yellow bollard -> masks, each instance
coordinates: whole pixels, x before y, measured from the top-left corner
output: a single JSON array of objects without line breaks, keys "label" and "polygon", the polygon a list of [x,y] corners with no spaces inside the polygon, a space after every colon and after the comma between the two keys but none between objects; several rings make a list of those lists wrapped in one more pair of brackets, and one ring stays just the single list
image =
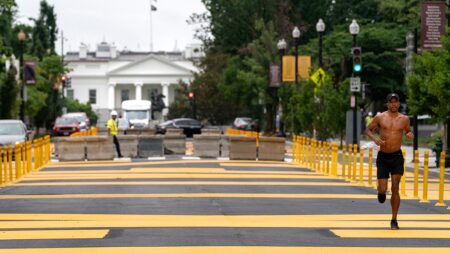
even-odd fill
[{"label": "yellow bollard", "polygon": [[323,155],[323,141],[318,141],[318,150],[317,155],[318,153],[317,162],[317,169],[319,172],[323,172],[323,159],[322,161]]},{"label": "yellow bollard", "polygon": [[363,179],[364,171],[363,173],[364,169],[364,150],[362,149],[360,149],[360,161],[359,178],[359,184],[362,185],[364,184]]},{"label": "yellow bollard", "polygon": [[27,145],[27,161],[28,165],[27,168],[27,172],[28,174],[31,170],[32,171],[33,162],[32,158],[33,160],[32,153],[32,141],[28,141],[26,145]]},{"label": "yellow bollard", "polygon": [[16,144],[14,148],[15,162],[15,179],[18,180],[21,176],[21,146],[20,144]]},{"label": "yellow bollard", "polygon": [[429,159],[429,152],[428,150],[424,152],[424,162],[423,181],[423,193],[422,200],[419,202],[423,202],[425,203],[429,202],[428,199],[428,181]]},{"label": "yellow bollard", "polygon": [[296,142],[297,136],[295,135],[293,136],[292,147],[292,162],[295,163],[296,159]]},{"label": "yellow bollard", "polygon": [[300,164],[301,150],[301,137],[298,137],[297,140],[297,151],[296,158],[297,164]]},{"label": "yellow bollard", "polygon": [[351,176],[353,160],[353,145],[351,144],[349,144],[348,147],[347,168],[347,179],[350,180],[351,180]]},{"label": "yellow bollard", "polygon": [[7,181],[7,174],[9,162],[8,157],[8,150],[7,146],[4,146],[3,149],[3,161],[2,178],[2,183],[6,183]]},{"label": "yellow bollard", "polygon": [[438,204],[437,202],[436,206],[446,206],[446,204],[444,202],[444,190],[445,172],[445,152],[441,152],[440,157],[440,168],[439,187],[439,195]]},{"label": "yellow bollard", "polygon": [[36,170],[38,169],[38,149],[37,147],[38,143],[36,138],[34,141],[33,139],[33,161],[34,165],[33,169]]},{"label": "yellow bollard", "polygon": [[337,168],[336,151],[336,145],[337,144],[333,143],[331,145],[331,172],[330,172],[332,176],[337,176]]},{"label": "yellow bollard", "polygon": [[8,148],[9,164],[9,176],[8,181],[11,182],[12,182],[13,178],[13,166],[12,159],[13,161],[12,156],[13,150],[12,145],[9,145]]},{"label": "yellow bollard", "polygon": [[353,163],[352,180],[354,182],[356,182],[356,178],[357,162],[357,151],[358,147],[357,144],[354,144],[353,147]]},{"label": "yellow bollard", "polygon": [[346,172],[345,174],[346,166],[346,158],[347,152],[346,148],[347,149],[345,144],[343,144],[342,147],[342,163],[341,167],[342,171],[341,175],[345,180],[345,178]]},{"label": "yellow bollard", "polygon": [[373,185],[373,181],[372,177],[373,177],[372,171],[373,155],[373,149],[371,148],[369,148],[369,152],[368,169],[368,182],[369,186],[372,186]]},{"label": "yellow bollard", "polygon": [[3,170],[5,163],[4,152],[4,148],[0,146],[0,185],[4,184],[3,183]]},{"label": "yellow bollard", "polygon": [[419,154],[418,150],[414,150],[414,181],[413,192],[413,196],[415,199],[419,199],[418,190],[418,185],[419,167],[419,160],[418,158]]},{"label": "yellow bollard", "polygon": [[327,159],[326,168],[327,174],[332,174],[331,171],[331,167],[330,163],[332,163],[333,148],[334,146],[330,143],[327,142]]},{"label": "yellow bollard", "polygon": [[406,197],[407,196],[406,191],[406,152],[403,148],[402,152],[403,156],[405,159],[404,158],[404,163],[403,168],[404,166],[404,171],[403,175],[401,179],[401,195],[402,197]]}]

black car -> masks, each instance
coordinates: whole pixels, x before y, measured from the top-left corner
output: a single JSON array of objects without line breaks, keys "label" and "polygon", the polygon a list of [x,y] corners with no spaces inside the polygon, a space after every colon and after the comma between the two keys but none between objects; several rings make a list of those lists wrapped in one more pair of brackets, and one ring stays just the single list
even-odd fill
[{"label": "black car", "polygon": [[178,118],[172,120],[166,121],[158,125],[156,125],[156,132],[161,134],[165,134],[167,128],[174,128],[183,129],[183,133],[188,137],[192,137],[195,134],[200,134],[201,132],[202,127],[203,127],[201,123],[197,120],[189,118]]}]

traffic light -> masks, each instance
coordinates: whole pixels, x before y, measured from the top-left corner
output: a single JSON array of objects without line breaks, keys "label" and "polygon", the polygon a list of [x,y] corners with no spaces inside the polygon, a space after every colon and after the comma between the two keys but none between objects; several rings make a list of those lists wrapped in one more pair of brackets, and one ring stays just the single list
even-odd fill
[{"label": "traffic light", "polygon": [[362,63],[361,59],[362,54],[361,47],[354,47],[352,48],[353,62],[353,71],[356,72],[361,72],[362,68]]},{"label": "traffic light", "polygon": [[194,92],[189,92],[188,94],[188,98],[191,102],[194,98]]},{"label": "traffic light", "polygon": [[63,89],[66,87],[67,81],[67,76],[65,75],[64,74],[61,78],[61,82]]}]

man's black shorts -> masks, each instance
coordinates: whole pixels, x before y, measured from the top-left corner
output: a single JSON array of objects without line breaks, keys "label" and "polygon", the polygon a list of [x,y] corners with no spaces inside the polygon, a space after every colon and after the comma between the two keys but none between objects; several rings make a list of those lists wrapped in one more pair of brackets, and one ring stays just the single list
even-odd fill
[{"label": "man's black shorts", "polygon": [[401,150],[391,153],[386,153],[379,151],[378,154],[376,162],[377,168],[377,178],[380,179],[388,179],[390,174],[392,174],[403,175],[404,171],[404,160],[403,155]]}]

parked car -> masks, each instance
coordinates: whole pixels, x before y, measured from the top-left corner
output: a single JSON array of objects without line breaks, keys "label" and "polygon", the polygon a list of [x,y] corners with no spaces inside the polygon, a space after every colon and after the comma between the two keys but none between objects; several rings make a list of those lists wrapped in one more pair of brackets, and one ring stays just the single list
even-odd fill
[{"label": "parked car", "polygon": [[26,125],[21,121],[19,120],[0,120],[0,146],[3,145],[14,145],[28,140],[30,135],[31,131],[27,131]]},{"label": "parked car", "polygon": [[253,130],[254,126],[253,127],[253,122],[252,118],[246,117],[236,117],[233,123],[233,128],[241,130]]},{"label": "parked car", "polygon": [[167,128],[176,128],[183,129],[183,133],[188,137],[192,137],[194,133],[195,134],[200,134],[203,127],[203,125],[197,120],[189,118],[179,118],[167,121],[166,121],[158,125],[156,125],[156,132],[161,134],[165,134]]},{"label": "parked car", "polygon": [[84,112],[70,112],[72,113],[67,113],[61,116],[61,117],[70,118],[76,118],[80,123],[80,129],[83,130],[88,130],[90,127],[90,121],[86,113]]},{"label": "parked car", "polygon": [[80,121],[75,117],[58,117],[55,122],[55,123],[53,127],[53,135],[56,136],[68,136],[73,133],[75,132],[79,132],[81,130]]}]

